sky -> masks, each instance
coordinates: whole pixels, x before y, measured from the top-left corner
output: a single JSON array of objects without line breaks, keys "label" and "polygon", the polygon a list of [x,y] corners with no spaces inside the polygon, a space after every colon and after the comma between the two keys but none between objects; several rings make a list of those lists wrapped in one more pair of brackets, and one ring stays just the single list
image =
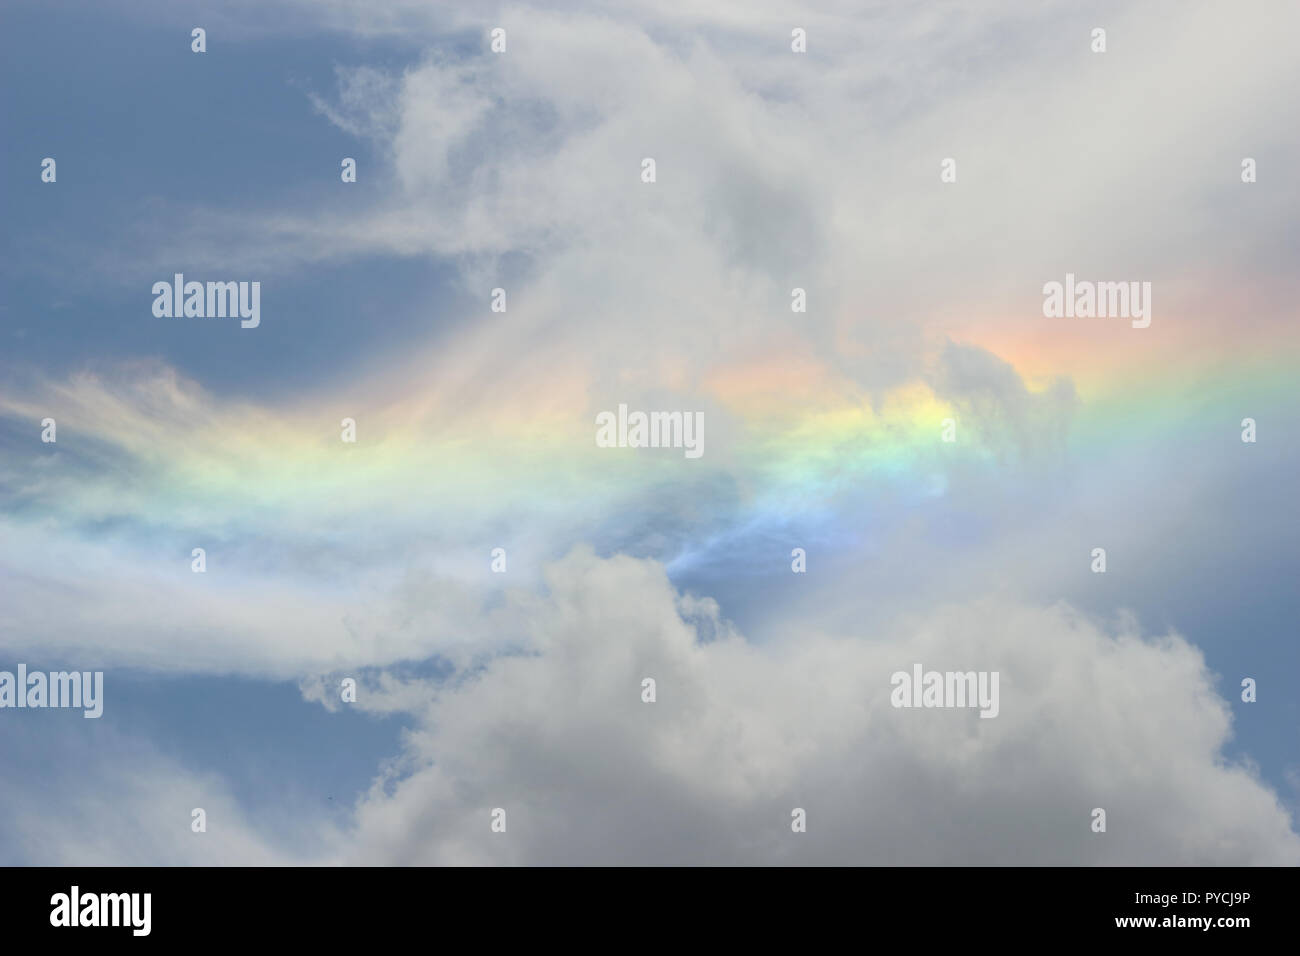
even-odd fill
[{"label": "sky", "polygon": [[[5,224],[0,270],[0,671],[103,671],[103,717],[68,709],[0,709],[0,865],[622,865],[1295,865],[1300,862],[1300,725],[1296,525],[1300,167],[1298,8],[1290,2],[662,3],[435,4],[411,0],[84,4],[11,0],[0,13],[0,176]],[[924,669],[1000,674],[999,714],[893,706],[891,674]],[[260,282],[260,321],[155,315],[153,285],[186,280]],[[596,416],[619,409],[701,414],[704,449],[600,447]],[[1044,285],[1078,280],[1151,283],[1150,318],[1045,316]]]}]

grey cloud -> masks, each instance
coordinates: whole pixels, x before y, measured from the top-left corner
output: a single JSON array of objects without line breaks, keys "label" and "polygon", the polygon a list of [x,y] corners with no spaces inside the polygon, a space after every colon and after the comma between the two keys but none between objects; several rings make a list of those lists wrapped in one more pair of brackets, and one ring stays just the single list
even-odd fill
[{"label": "grey cloud", "polygon": [[[528,605],[535,643],[528,654],[495,660],[473,678],[437,694],[420,714],[424,729],[411,739],[417,771],[388,791],[379,786],[360,804],[350,860],[367,863],[456,863],[1293,864],[1300,862],[1300,842],[1276,796],[1246,767],[1227,764],[1219,752],[1231,733],[1231,717],[1197,651],[1176,635],[1148,638],[1124,621],[1110,634],[1065,607],[1039,609],[990,601],[934,612],[890,633],[823,637],[799,633],[782,645],[754,648],[724,625],[704,644],[659,566],[626,558],[603,561],[579,550],[549,570],[550,595]],[[916,662],[935,669],[998,670],[1002,675],[1001,714],[989,721],[965,711],[893,709],[888,703],[890,674]],[[788,825],[794,806],[808,810],[809,833],[795,836]],[[1092,833],[1090,812],[1097,805],[1108,810],[1108,833]],[[642,703],[639,682],[649,675],[657,680],[658,702]],[[507,809],[507,834],[490,833],[489,812]]]}]

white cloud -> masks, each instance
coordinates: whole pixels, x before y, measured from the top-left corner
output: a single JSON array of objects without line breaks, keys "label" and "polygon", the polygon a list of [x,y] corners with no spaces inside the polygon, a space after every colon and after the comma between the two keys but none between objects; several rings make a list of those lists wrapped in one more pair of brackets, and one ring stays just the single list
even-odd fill
[{"label": "white cloud", "polygon": [[[578,374],[598,382],[610,356],[635,354],[647,380],[692,389],[696,376],[746,349],[809,348],[830,367],[874,390],[917,378],[946,335],[1041,319],[1041,284],[1068,271],[1155,281],[1162,315],[1195,312],[1215,271],[1275,256],[1300,193],[1281,181],[1259,185],[1269,203],[1232,202],[1239,238],[1217,249],[1227,195],[1240,196],[1240,156],[1258,154],[1265,168],[1282,169],[1299,157],[1283,97],[1300,79],[1300,63],[1276,37],[1298,26],[1295,4],[1267,2],[1238,8],[985,4],[976,12],[917,5],[819,4],[807,9],[724,4],[537,7],[511,4],[464,14],[407,3],[335,3],[304,7],[302,23],[369,35],[396,33],[427,51],[403,69],[341,68],[339,93],[312,92],[313,103],[344,130],[377,140],[386,168],[365,170],[368,200],[348,209],[199,210],[189,223],[167,222],[152,251],[131,248],[133,269],[153,257],[164,273],[185,249],[246,269],[333,262],[362,255],[430,256],[454,264],[466,289],[482,302],[496,284],[510,287],[512,310],[456,345],[475,361],[490,336],[493,367],[510,376],[545,353],[593,357]],[[500,21],[511,31],[508,54],[487,53],[486,30]],[[788,291],[797,284],[809,290],[810,314],[792,322]],[[788,29],[796,21],[811,31],[808,55],[789,52]],[[1110,35],[1107,54],[1089,53],[1088,34],[1100,16]],[[637,178],[642,156],[658,160],[659,183],[645,187]],[[957,158],[959,183],[939,183],[939,160]]]},{"label": "white cloud", "polygon": [[[1199,652],[1176,635],[1145,639],[1126,624],[1110,635],[1066,608],[1034,609],[990,601],[940,611],[895,632],[834,638],[794,632],[783,646],[754,647],[728,631],[709,604],[690,601],[688,617],[704,613],[721,636],[702,644],[660,566],[627,558],[600,560],[580,550],[549,569],[550,595],[518,609],[532,631],[529,653],[499,660],[432,697],[406,755],[417,771],[399,782],[384,781],[362,802],[349,858],[364,863],[617,863],[1130,864],[1207,865],[1300,863],[1300,842],[1277,798],[1248,770],[1222,758],[1232,721]],[[890,674],[916,662],[938,670],[999,670],[1002,713],[990,721],[968,711],[894,709],[888,704]],[[790,833],[790,810],[798,805],[808,811],[808,834]],[[507,834],[490,833],[490,810],[507,809]],[[1107,809],[1108,833],[1090,832],[1090,811]],[[657,679],[658,702],[639,700],[643,677]]]},{"label": "white cloud", "polygon": [[[780,622],[786,640],[755,647],[720,618],[716,603],[676,593],[658,563],[622,557],[601,560],[581,548],[547,569],[547,594],[512,592],[479,629],[513,634],[516,653],[462,668],[444,683],[375,672],[361,678],[357,708],[380,713],[408,712],[417,723],[343,826],[303,819],[283,833],[262,813],[253,827],[216,776],[194,774],[136,744],[99,747],[93,760],[77,761],[80,785],[19,786],[18,774],[3,789],[17,830],[28,835],[13,853],[40,863],[277,863],[454,864],[695,863],[1296,865],[1300,842],[1282,805],[1250,768],[1224,759],[1232,719],[1199,652],[1176,635],[1145,637],[1127,620],[1108,633],[1064,606],[1043,609],[990,600],[933,611],[882,633],[822,635],[793,618]],[[905,710],[889,706],[890,674],[916,663],[935,670],[998,670],[1000,714],[981,720],[974,710]],[[306,682],[304,696],[337,709],[332,681]],[[209,811],[207,840],[185,829],[193,805]],[[1108,833],[1090,832],[1091,809],[1107,809]],[[490,833],[490,811],[507,809],[507,834]],[[793,807],[808,811],[808,833],[788,829]],[[640,700],[645,676],[657,680],[657,703]]]}]

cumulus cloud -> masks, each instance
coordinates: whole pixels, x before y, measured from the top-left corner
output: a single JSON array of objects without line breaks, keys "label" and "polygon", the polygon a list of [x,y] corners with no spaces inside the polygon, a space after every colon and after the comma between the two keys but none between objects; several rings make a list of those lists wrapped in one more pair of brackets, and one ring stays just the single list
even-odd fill
[{"label": "cumulus cloud", "polygon": [[[1247,767],[1226,762],[1221,751],[1231,732],[1231,717],[1199,652],[1179,636],[1145,637],[1128,621],[1106,631],[1066,607],[1032,608],[989,601],[935,612],[889,634],[791,634],[785,643],[756,648],[720,619],[716,605],[676,593],[657,564],[620,557],[603,561],[580,549],[548,569],[549,595],[528,602],[529,652],[502,658],[433,692],[407,752],[409,777],[381,780],[359,805],[348,857],[355,863],[433,863],[1294,864],[1300,861],[1300,842],[1277,798]],[[890,675],[915,663],[937,670],[998,670],[1001,675],[1001,714],[980,720],[973,710],[897,710],[889,705]],[[808,833],[792,834],[789,813],[798,806],[808,813]],[[1108,831],[1090,831],[1092,808],[1107,809]],[[490,812],[506,809],[507,833],[490,832]],[[642,703],[641,680],[656,679],[658,702]]]},{"label": "cumulus cloud", "polygon": [[[1200,653],[1177,635],[1143,636],[1130,619],[1105,629],[1064,606],[1036,608],[988,600],[934,611],[883,634],[790,633],[786,642],[753,646],[722,617],[715,602],[678,592],[656,562],[620,557],[601,559],[581,548],[548,568],[546,595],[515,593],[503,609],[518,637],[516,652],[443,678],[362,680],[356,707],[379,713],[409,712],[417,724],[345,821],[302,820],[281,829],[250,822],[219,779],[183,769],[138,742],[111,741],[92,759],[75,761],[83,786],[29,788],[10,775],[3,786],[18,860],[43,863],[326,864],[919,864],[1294,865],[1300,862],[1300,840],[1276,795],[1245,765],[1223,758],[1232,718]],[[999,715],[985,720],[969,709],[895,709],[889,704],[890,675],[916,663],[935,670],[997,670],[1001,675]],[[203,837],[188,832],[188,812],[197,805],[208,810],[210,832]],[[336,706],[324,682],[304,687],[308,697]],[[806,810],[808,832],[791,832],[791,810]],[[1105,834],[1090,829],[1095,806],[1108,812]],[[640,699],[645,677],[656,679],[657,702]],[[495,808],[506,810],[506,833],[489,829]]]}]

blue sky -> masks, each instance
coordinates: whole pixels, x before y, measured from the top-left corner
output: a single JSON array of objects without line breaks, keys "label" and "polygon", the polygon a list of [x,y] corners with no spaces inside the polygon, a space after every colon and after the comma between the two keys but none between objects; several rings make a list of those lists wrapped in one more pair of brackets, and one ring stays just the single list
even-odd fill
[{"label": "blue sky", "polygon": [[[1284,92],[1298,76],[1279,29],[1210,9],[1171,23],[1167,5],[990,4],[979,16],[946,5],[660,10],[335,3],[219,6],[10,4],[1,33],[5,246],[0,268],[0,667],[104,669],[105,718],[49,710],[0,713],[3,864],[147,862],[797,862],[1296,863],[1300,785],[1296,557],[1294,258],[1299,143]],[[1003,670],[1006,699],[996,727],[936,722],[888,708],[888,674],[925,653],[934,666]],[[1038,287],[1069,269],[1157,279],[1155,322],[1045,329]],[[704,463],[592,449],[591,414],[619,403],[705,410]],[[261,281],[263,324],[152,317],[150,286],[172,277]],[[793,800],[815,803],[827,825],[794,851],[781,842]],[[512,841],[491,841],[486,811],[505,804],[519,821]],[[196,800],[211,805],[220,850],[188,830]],[[1088,809],[1110,805],[1119,832],[1090,842]],[[1243,193],[1235,164],[1254,152],[1267,176]],[[937,159],[956,153],[960,192],[940,190]],[[808,284],[814,313],[791,319],[788,287]],[[956,449],[937,444],[939,418],[952,413],[963,429]],[[663,698],[646,712],[639,679],[657,667]],[[924,836],[955,815],[968,820],[947,847]],[[791,25],[813,37],[806,62],[788,51]],[[1105,22],[1113,49],[1094,57],[1086,37]],[[340,418],[358,418],[359,445],[338,444]],[[636,180],[642,155],[659,156],[659,182]],[[510,50],[492,55],[486,34],[508,23]],[[38,442],[45,413],[60,421],[57,445]],[[210,551],[204,579],[187,567],[198,542]],[[1243,416],[1261,421],[1258,444],[1239,441]],[[355,707],[338,699],[343,676],[362,685]],[[1087,555],[1106,545],[1109,571],[1093,575]],[[488,568],[496,545],[511,556],[504,578]],[[207,26],[207,53],[189,51],[193,25]],[[343,156],[357,158],[358,183],[339,182]],[[57,184],[39,181],[43,156],[58,159]],[[511,296],[503,316],[486,305],[497,285]],[[1241,677],[1258,679],[1258,702],[1240,701]],[[795,547],[808,550],[808,573],[790,572]]]}]

